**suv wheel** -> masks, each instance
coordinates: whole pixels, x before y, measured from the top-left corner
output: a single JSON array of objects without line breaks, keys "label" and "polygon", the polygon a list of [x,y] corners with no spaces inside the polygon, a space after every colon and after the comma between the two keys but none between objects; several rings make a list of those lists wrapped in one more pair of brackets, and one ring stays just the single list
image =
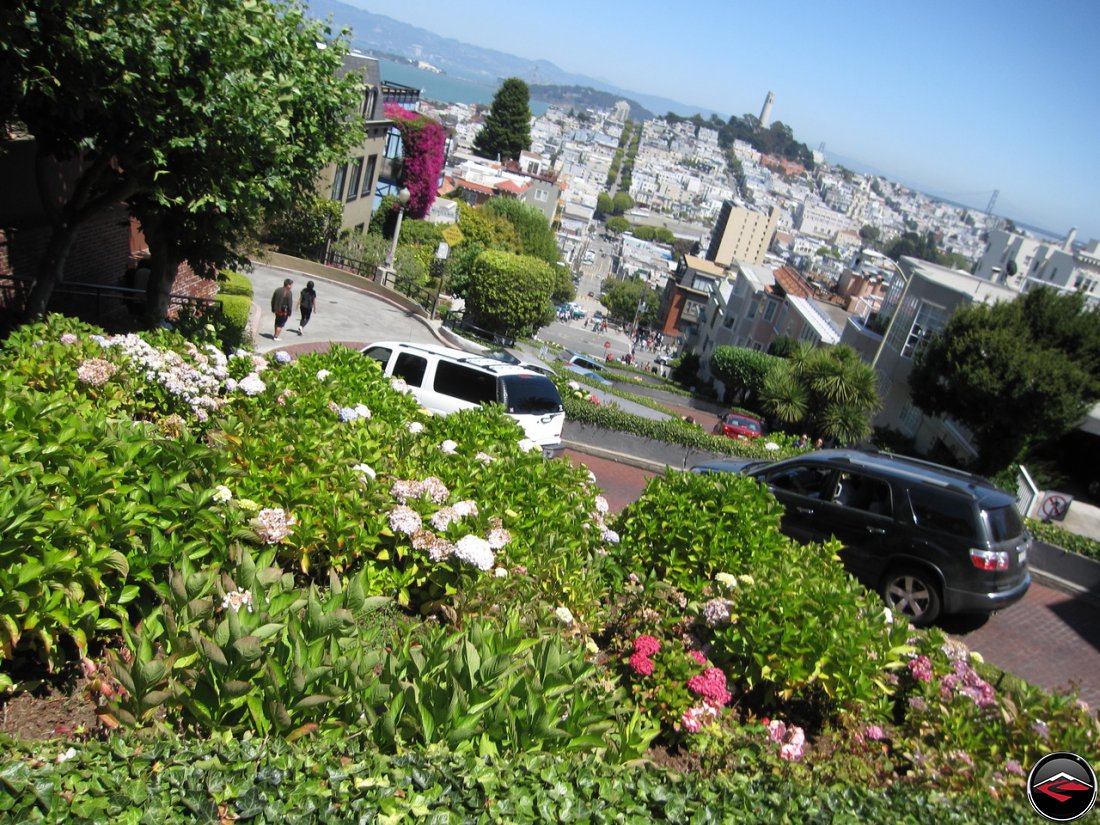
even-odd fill
[{"label": "suv wheel", "polygon": [[880,592],[888,607],[905,615],[913,625],[920,627],[926,626],[934,622],[940,616],[942,601],[938,587],[930,573],[918,567],[901,567],[890,571],[882,583]]}]

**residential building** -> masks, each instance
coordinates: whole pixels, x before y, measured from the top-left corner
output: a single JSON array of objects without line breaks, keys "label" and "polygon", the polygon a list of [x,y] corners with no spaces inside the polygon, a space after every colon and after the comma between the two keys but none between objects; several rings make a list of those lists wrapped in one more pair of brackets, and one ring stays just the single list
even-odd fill
[{"label": "residential building", "polygon": [[831,241],[835,239],[838,233],[855,228],[852,221],[846,214],[834,210],[822,204],[806,201],[801,204],[798,213],[798,229],[804,235]]},{"label": "residential building", "polygon": [[975,271],[976,276],[1024,291],[1040,286],[1046,286],[1062,292],[1074,291],[1083,294],[1091,305],[1100,305],[1100,242],[1092,240],[1087,247],[1080,248],[1075,245],[1076,229],[1072,229],[1061,243],[1040,240],[1017,233],[997,229],[989,231],[989,243]]},{"label": "residential building", "polygon": [[695,337],[706,320],[706,310],[712,295],[727,275],[724,268],[710,261],[686,254],[681,259],[674,273],[667,279],[662,296],[659,318],[663,319],[661,331],[667,341],[679,340],[682,347],[691,347],[695,342]]},{"label": "residential building", "polygon": [[892,281],[879,313],[881,334],[857,320],[850,321],[844,332],[841,343],[853,343],[862,352],[867,352],[867,342],[878,336],[878,346],[870,362],[879,374],[882,407],[875,420],[875,425],[891,428],[914,440],[917,449],[924,454],[931,454],[945,447],[965,462],[976,456],[969,432],[960,424],[951,420],[927,416],[913,403],[908,381],[916,357],[929,339],[944,328],[948,319],[957,308],[974,302],[991,303],[1014,300],[1018,293],[1004,286],[959,271],[904,256],[900,262],[901,276]]},{"label": "residential building", "polygon": [[348,159],[341,163],[331,165],[322,170],[318,185],[320,195],[342,204],[341,228],[362,231],[369,225],[375,202],[375,196],[387,134],[392,124],[383,116],[383,99],[379,65],[376,59],[352,52],[344,57],[340,75],[357,74],[361,79],[361,92],[357,114],[363,121],[364,141],[352,151]]},{"label": "residential building", "polygon": [[752,264],[761,264],[774,236],[778,217],[778,210],[774,206],[767,215],[737,205],[728,199],[722,204],[706,256],[710,260],[722,266],[730,266],[734,259]]}]

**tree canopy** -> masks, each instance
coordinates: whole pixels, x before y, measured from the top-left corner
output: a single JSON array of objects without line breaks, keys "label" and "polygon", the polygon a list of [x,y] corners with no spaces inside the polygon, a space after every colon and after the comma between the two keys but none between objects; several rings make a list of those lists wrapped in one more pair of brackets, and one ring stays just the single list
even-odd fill
[{"label": "tree canopy", "polygon": [[1087,309],[1083,297],[1075,293],[1060,295],[1046,287],[1030,291],[1014,301],[992,305],[974,304],[956,310],[940,334],[931,339],[919,355],[909,380],[914,403],[928,414],[955,418],[973,433],[978,454],[978,469],[989,474],[1020,460],[1030,449],[1066,433],[1081,422],[1091,405],[1100,400],[1100,315]]},{"label": "tree canopy", "polygon": [[231,0],[75,0],[63,3],[16,0],[0,10],[0,122],[20,122],[35,139],[39,172],[44,176],[56,162],[80,160],[79,175],[50,216],[52,233],[39,265],[36,284],[28,303],[28,315],[43,313],[80,226],[100,211],[126,201],[141,223],[156,262],[149,290],[162,289],[173,260],[186,259],[197,273],[212,277],[218,267],[237,262],[236,245],[255,231],[266,212],[312,190],[323,165],[342,158],[360,138],[359,123],[346,117],[358,98],[358,78],[336,76],[348,44],[308,17],[299,4],[285,0],[259,0],[244,4]]},{"label": "tree canopy", "polygon": [[530,124],[532,116],[529,106],[529,88],[524,81],[514,77],[506,79],[496,93],[482,129],[476,136],[474,142],[474,152],[480,156],[492,159],[518,160],[521,152],[531,147]]},{"label": "tree canopy", "polygon": [[488,200],[482,208],[505,218],[516,230],[520,245],[519,254],[534,256],[555,265],[561,258],[555,235],[545,214],[536,208],[514,198],[502,197],[495,197]]},{"label": "tree canopy", "polygon": [[611,317],[628,324],[633,322],[640,303],[644,302],[645,308],[639,316],[639,326],[648,327],[655,325],[660,304],[660,294],[643,280],[631,280],[611,282],[601,297],[601,302],[607,309]]},{"label": "tree canopy", "polygon": [[861,360],[851,347],[844,345],[816,349],[802,343],[798,349],[768,372],[759,393],[761,405],[766,412],[783,426],[843,444],[855,443],[867,437],[871,431],[871,418],[880,406],[875,369]]}]

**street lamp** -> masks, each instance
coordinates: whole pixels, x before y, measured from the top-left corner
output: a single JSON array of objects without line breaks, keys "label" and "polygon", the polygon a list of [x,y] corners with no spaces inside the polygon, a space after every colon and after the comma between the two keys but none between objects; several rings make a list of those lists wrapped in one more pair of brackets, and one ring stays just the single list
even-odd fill
[{"label": "street lamp", "polygon": [[399,204],[399,209],[391,245],[385,261],[385,267],[392,270],[398,243],[404,211],[411,196],[411,191],[407,188],[402,188],[398,193],[397,197]]},{"label": "street lamp", "polygon": [[439,282],[434,302],[431,311],[430,318],[434,320],[443,289],[446,276],[446,265],[449,254],[450,248],[449,244],[441,241],[438,245],[435,255],[435,262],[438,273]]}]

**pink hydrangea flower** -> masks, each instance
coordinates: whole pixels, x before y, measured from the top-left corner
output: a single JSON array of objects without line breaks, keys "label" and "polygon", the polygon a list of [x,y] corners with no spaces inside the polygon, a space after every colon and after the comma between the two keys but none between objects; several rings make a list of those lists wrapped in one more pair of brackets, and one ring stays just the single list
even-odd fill
[{"label": "pink hydrangea flower", "polygon": [[654,662],[646,655],[636,651],[629,659],[629,664],[635,672],[641,675],[650,675],[654,672],[655,666]]},{"label": "pink hydrangea flower", "polygon": [[657,653],[661,649],[660,641],[653,636],[646,634],[636,638],[633,645],[635,651],[644,656],[651,656]]},{"label": "pink hydrangea flower", "polygon": [[708,700],[720,707],[728,704],[733,697],[726,688],[726,676],[722,670],[716,667],[706,668],[703,673],[689,678],[687,686],[691,692]]}]

